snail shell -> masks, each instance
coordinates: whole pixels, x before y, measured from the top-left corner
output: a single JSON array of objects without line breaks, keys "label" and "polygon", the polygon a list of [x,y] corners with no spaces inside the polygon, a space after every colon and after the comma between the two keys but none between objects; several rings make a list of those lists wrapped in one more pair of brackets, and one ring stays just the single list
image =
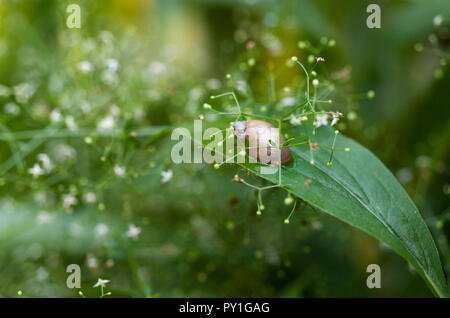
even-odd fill
[{"label": "snail shell", "polygon": [[[275,146],[278,142],[278,138],[280,137],[280,144],[283,145],[285,141],[284,137],[279,135],[279,130],[269,123],[261,120],[248,120],[229,123],[234,130],[234,132],[240,142],[241,141],[245,146],[248,142],[249,149],[247,149],[247,153],[252,157],[257,159],[262,162],[277,165],[279,160],[279,149]],[[287,148],[283,148],[281,151],[281,161],[282,165],[289,163],[292,159],[291,151]]]}]

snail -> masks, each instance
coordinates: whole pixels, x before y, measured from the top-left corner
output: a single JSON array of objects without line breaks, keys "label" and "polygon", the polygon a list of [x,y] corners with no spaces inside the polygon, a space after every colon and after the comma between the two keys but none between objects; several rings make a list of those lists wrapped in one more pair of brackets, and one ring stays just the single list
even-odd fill
[{"label": "snail", "polygon": [[[240,142],[245,145],[248,145],[247,153],[252,157],[257,159],[261,162],[278,165],[279,157],[279,150],[276,145],[277,145],[280,137],[280,144],[283,145],[285,141],[284,137],[279,135],[279,130],[269,123],[261,120],[248,120],[246,121],[238,121],[230,123],[230,125],[234,130],[234,132]],[[281,148],[281,164],[285,165],[292,160],[292,156],[291,151],[287,148]]]}]

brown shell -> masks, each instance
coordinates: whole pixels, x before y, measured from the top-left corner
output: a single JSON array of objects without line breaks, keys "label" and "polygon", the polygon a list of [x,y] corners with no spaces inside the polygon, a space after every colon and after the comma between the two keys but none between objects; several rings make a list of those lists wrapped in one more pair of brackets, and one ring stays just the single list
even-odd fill
[{"label": "brown shell", "polygon": [[[278,128],[276,128],[271,124],[267,122],[259,120],[248,120],[243,122],[245,127],[245,141],[252,140],[257,141],[258,147],[267,147],[267,155],[270,156],[272,152],[276,152],[275,158],[277,160],[271,163],[278,165],[278,149],[274,147],[269,147],[271,146],[270,139],[274,142],[278,142]],[[281,161],[282,165],[286,165],[288,163],[292,160],[292,155],[290,149],[284,147],[281,151]],[[264,158],[260,158],[258,149],[247,149],[247,153],[251,156],[258,159],[260,161],[268,163]],[[285,141],[284,137],[280,135],[280,144],[283,145]]]}]

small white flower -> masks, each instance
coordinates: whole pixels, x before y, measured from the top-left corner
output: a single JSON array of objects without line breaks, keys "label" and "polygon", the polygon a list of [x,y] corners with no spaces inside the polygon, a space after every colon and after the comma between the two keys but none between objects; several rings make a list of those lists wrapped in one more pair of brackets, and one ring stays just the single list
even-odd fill
[{"label": "small white flower", "polygon": [[48,278],[49,274],[47,270],[43,267],[39,267],[36,273],[36,279],[41,282],[46,280]]},{"label": "small white flower", "polygon": [[207,88],[211,90],[217,90],[221,87],[221,83],[218,79],[214,78],[210,78],[212,79],[207,80],[206,85]]},{"label": "small white flower", "polygon": [[313,87],[314,86],[318,86],[319,84],[319,80],[318,79],[314,79],[312,82]]},{"label": "small white flower", "polygon": [[13,91],[16,98],[16,101],[20,103],[27,103],[29,99],[33,96],[35,92],[35,88],[32,84],[28,83],[22,83],[18,85],[13,87]]},{"label": "small white flower", "polygon": [[117,105],[113,104],[110,108],[110,112],[112,116],[117,117],[119,116],[121,111],[119,107]]},{"label": "small white flower", "polygon": [[301,123],[301,119],[296,117],[294,114],[291,114],[290,124],[291,123],[293,125],[300,125]]},{"label": "small white flower", "polygon": [[441,15],[438,15],[434,17],[433,22],[436,27],[440,26],[442,24],[443,18]]},{"label": "small white flower", "polygon": [[7,97],[9,97],[11,94],[11,89],[8,87],[0,84],[0,96]]},{"label": "small white flower", "polygon": [[337,112],[331,112],[331,114],[333,118],[330,124],[332,126],[333,126],[337,123],[340,118],[340,114]]},{"label": "small white flower", "polygon": [[135,240],[137,240],[139,235],[141,232],[141,228],[134,225],[135,224],[130,224],[129,229],[126,233],[126,236],[131,238]]},{"label": "small white flower", "polygon": [[90,268],[97,268],[98,266],[98,261],[95,257],[91,256],[89,256],[87,260],[87,266]]},{"label": "small white flower", "polygon": [[125,177],[126,173],[126,169],[125,167],[116,165],[115,167],[114,165],[114,171],[115,175],[121,178]]},{"label": "small white flower", "polygon": [[169,169],[168,171],[161,171],[161,175],[162,177],[161,181],[163,184],[168,182],[173,177],[173,173],[172,170]]},{"label": "small white flower", "polygon": [[328,124],[328,115],[326,114],[320,114],[316,115],[316,127],[318,127],[323,126]]},{"label": "small white flower", "polygon": [[102,280],[104,279],[99,278],[96,284],[92,286],[95,288],[100,286],[103,287],[108,283],[111,281],[109,280]]},{"label": "small white flower", "polygon": [[42,225],[43,224],[49,223],[53,218],[51,214],[45,211],[40,211],[37,216],[36,220],[38,224]]},{"label": "small white flower", "polygon": [[78,202],[78,200],[74,196],[70,194],[65,194],[67,195],[64,195],[62,199],[63,199],[63,204],[64,208],[69,209],[73,206],[77,204]]},{"label": "small white flower", "polygon": [[97,131],[101,133],[104,133],[111,132],[111,131],[115,126],[115,121],[113,116],[111,115],[109,115],[103,119],[98,123],[97,127]]},{"label": "small white flower", "polygon": [[67,116],[65,120],[65,123],[67,127],[70,131],[74,132],[78,130],[78,127],[74,120],[73,116]]},{"label": "small white flower", "polygon": [[297,101],[296,102],[296,98],[291,96],[292,97],[287,97],[283,98],[280,102],[281,106],[286,107],[293,106],[295,105]]},{"label": "small white flower", "polygon": [[95,234],[99,236],[103,236],[107,234],[109,230],[107,226],[104,224],[98,224],[95,228],[94,230]]},{"label": "small white flower", "polygon": [[107,60],[106,61],[106,65],[109,71],[114,72],[116,72],[118,70],[119,66],[119,64],[117,60],[115,59],[109,59]]},{"label": "small white flower", "polygon": [[4,112],[7,114],[14,115],[14,116],[19,115],[21,111],[20,107],[16,104],[12,102],[8,103],[7,103],[4,108]]},{"label": "small white flower", "polygon": [[92,69],[92,66],[90,62],[86,61],[83,61],[79,63],[78,66],[79,71],[80,71],[85,74],[89,73]]},{"label": "small white flower", "polygon": [[149,65],[149,70],[152,74],[157,75],[161,75],[167,72],[167,68],[165,64],[163,62],[155,61]]},{"label": "small white flower", "polygon": [[47,154],[43,153],[37,155],[38,160],[41,161],[43,168],[47,173],[51,171],[53,169],[53,165],[51,162],[50,158]]},{"label": "small white flower", "polygon": [[244,95],[246,95],[248,92],[248,86],[246,82],[242,80],[238,80],[235,87],[237,91]]},{"label": "small white flower", "polygon": [[83,200],[86,203],[95,203],[97,200],[96,194],[93,192],[89,192],[85,194],[84,193]]},{"label": "small white flower", "polygon": [[75,157],[76,153],[75,149],[68,145],[64,143],[57,143],[53,145],[52,144],[51,152],[52,156],[56,161],[60,162],[64,162]]},{"label": "small white flower", "polygon": [[118,83],[118,78],[115,72],[109,71],[111,70],[107,70],[103,72],[102,73],[102,78],[103,82],[107,84],[108,85],[112,86]]},{"label": "small white flower", "polygon": [[61,112],[57,109],[55,109],[51,112],[50,117],[51,121],[54,122],[60,122],[62,120],[62,116]]},{"label": "small white flower", "polygon": [[80,106],[82,111],[84,112],[82,113],[87,113],[91,111],[91,106],[89,102],[87,101],[83,101]]},{"label": "small white flower", "polygon": [[38,163],[35,163],[33,167],[33,168],[28,169],[28,173],[29,173],[34,176],[32,177],[35,179],[39,177],[40,175],[44,175],[45,173],[44,171]]}]

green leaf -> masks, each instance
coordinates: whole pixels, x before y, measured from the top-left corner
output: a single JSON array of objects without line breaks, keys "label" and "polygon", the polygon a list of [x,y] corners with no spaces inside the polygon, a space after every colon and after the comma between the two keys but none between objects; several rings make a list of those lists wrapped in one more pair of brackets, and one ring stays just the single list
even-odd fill
[{"label": "green leaf", "polygon": [[[430,232],[416,207],[406,192],[386,167],[368,150],[349,138],[338,135],[335,148],[351,148],[349,152],[339,151],[335,152],[332,167],[327,166],[331,151],[323,147],[314,152],[315,165],[310,164],[310,152],[308,144],[292,148],[293,162],[282,168],[282,185],[287,187],[292,193],[310,204],[336,217],[341,220],[366,232],[389,246],[413,265],[426,282],[435,295],[442,297],[448,296],[448,291],[438,252]],[[312,139],[320,144],[332,146],[334,132],[328,127],[317,128],[316,134]],[[260,174],[260,164],[240,164],[257,175],[274,183],[278,183],[278,174]],[[298,134],[299,129],[289,131],[289,136],[298,139],[302,139]],[[308,178],[312,181],[308,187],[305,183]]]}]

